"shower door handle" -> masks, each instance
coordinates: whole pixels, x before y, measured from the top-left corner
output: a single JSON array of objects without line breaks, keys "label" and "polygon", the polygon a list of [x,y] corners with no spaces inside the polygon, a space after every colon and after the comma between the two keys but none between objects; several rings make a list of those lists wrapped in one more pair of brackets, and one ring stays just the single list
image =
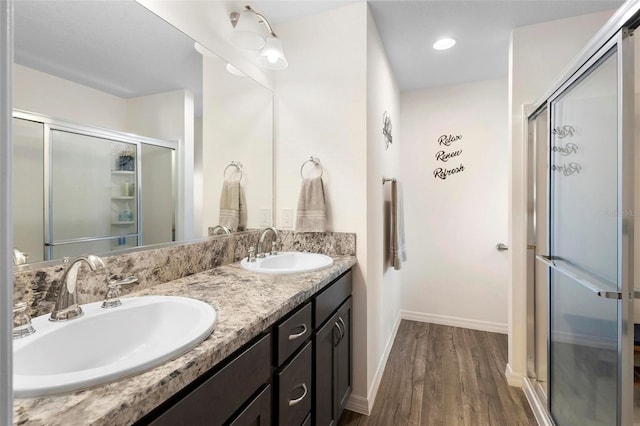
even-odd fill
[{"label": "shower door handle", "polygon": [[[589,273],[580,269],[580,268],[570,264],[561,258],[553,256],[539,255],[535,258],[549,267],[559,272],[575,281],[588,290],[596,294],[597,296],[608,299],[622,299],[622,293],[618,291],[608,290],[603,288],[604,286],[594,283],[597,279],[591,278]],[[634,298],[640,298],[640,290],[634,290],[633,295]],[[558,265],[557,261],[560,261],[566,265]]]}]

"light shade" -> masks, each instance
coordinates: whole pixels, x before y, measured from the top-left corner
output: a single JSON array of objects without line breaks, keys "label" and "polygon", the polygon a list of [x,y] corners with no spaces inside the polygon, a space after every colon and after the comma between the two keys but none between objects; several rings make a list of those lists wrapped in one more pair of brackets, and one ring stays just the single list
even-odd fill
[{"label": "light shade", "polygon": [[[234,27],[229,37],[231,42],[238,47],[246,49],[259,50],[265,46],[265,39],[261,34],[265,31],[254,12],[250,10],[245,10],[237,14]],[[231,22],[235,22],[233,18]]]},{"label": "light shade", "polygon": [[451,38],[443,38],[438,40],[433,44],[433,48],[437,50],[444,50],[448,49],[452,47],[456,44],[456,40]]},{"label": "light shade", "polygon": [[265,68],[276,70],[282,70],[288,68],[288,61],[286,60],[282,46],[282,42],[277,37],[271,36],[266,39],[266,43],[257,60],[259,65]]}]

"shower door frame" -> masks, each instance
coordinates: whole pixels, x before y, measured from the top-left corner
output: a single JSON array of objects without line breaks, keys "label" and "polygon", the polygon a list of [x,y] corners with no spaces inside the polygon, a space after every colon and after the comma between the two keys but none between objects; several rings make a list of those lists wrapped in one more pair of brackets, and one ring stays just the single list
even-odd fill
[{"label": "shower door frame", "polygon": [[[545,377],[540,377],[537,360],[538,337],[537,332],[537,314],[541,311],[537,305],[537,289],[538,285],[536,269],[537,265],[535,258],[538,252],[549,253],[549,239],[546,235],[547,247],[538,247],[537,242],[539,232],[537,211],[538,203],[537,197],[538,189],[538,168],[540,159],[538,156],[540,140],[537,129],[537,120],[544,115],[546,121],[544,142],[546,146],[546,163],[549,164],[550,124],[550,117],[549,104],[546,102],[534,109],[529,105],[525,106],[525,112],[526,162],[527,167],[526,180],[527,224],[527,241],[526,254],[527,258],[526,271],[527,280],[526,284],[527,304],[526,308],[527,316],[527,350],[526,379],[530,388],[536,395],[538,402],[548,411],[548,393],[542,387],[540,381],[548,382],[549,346],[549,338],[548,327],[550,323],[548,280],[545,291],[547,304],[545,323],[547,331],[544,342],[546,349],[545,361],[547,365],[547,371]],[[549,172],[547,169],[545,183],[545,194],[549,198]],[[549,213],[549,204],[547,200],[546,221],[548,235]]]}]

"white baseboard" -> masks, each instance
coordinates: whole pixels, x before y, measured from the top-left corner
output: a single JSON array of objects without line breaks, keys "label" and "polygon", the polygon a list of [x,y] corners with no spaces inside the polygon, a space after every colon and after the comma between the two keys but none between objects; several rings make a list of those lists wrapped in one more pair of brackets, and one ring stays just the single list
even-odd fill
[{"label": "white baseboard", "polygon": [[553,423],[550,418],[549,414],[546,409],[544,401],[541,401],[537,394],[533,388],[533,385],[529,379],[525,377],[523,388],[524,393],[539,426],[553,426]]},{"label": "white baseboard", "polygon": [[399,313],[394,323],[392,332],[388,339],[382,356],[380,360],[374,377],[366,398],[361,396],[352,394],[344,407],[351,411],[370,416],[380,384],[391,350],[397,334],[402,317],[401,313]]},{"label": "white baseboard", "polygon": [[508,326],[507,324],[484,321],[434,314],[403,310],[401,311],[402,319],[458,327],[503,334],[508,334]]},{"label": "white baseboard", "polygon": [[507,380],[507,382],[509,386],[518,387],[522,388],[524,384],[524,377],[520,375],[513,372],[509,363],[507,363],[505,372],[505,376]]}]

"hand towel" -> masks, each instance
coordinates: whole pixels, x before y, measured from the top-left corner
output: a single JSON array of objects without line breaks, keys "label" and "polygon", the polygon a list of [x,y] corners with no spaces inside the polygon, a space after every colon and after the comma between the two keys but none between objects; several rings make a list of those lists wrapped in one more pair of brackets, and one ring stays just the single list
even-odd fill
[{"label": "hand towel", "polygon": [[243,188],[238,180],[230,181],[224,179],[220,200],[220,208],[219,225],[227,227],[233,232],[246,229],[247,213],[246,205]]},{"label": "hand towel", "polygon": [[401,264],[407,260],[404,227],[404,217],[402,193],[400,184],[394,180],[391,183],[391,195],[390,246],[390,263],[396,271],[401,269]]},{"label": "hand towel", "polygon": [[306,178],[302,181],[297,210],[296,221],[296,232],[322,232],[326,231],[327,224],[325,199],[322,177],[315,177],[313,178]]}]

